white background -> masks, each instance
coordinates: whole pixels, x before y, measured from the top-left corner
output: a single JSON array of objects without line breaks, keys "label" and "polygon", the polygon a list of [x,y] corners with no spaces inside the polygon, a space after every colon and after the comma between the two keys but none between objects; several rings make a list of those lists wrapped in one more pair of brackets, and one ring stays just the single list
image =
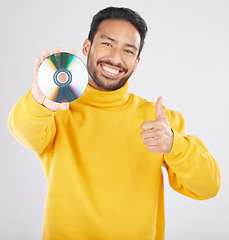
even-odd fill
[{"label": "white background", "polygon": [[228,95],[229,77],[229,1],[225,0],[182,0],[144,0],[136,1],[130,0],[102,1],[67,1],[24,1],[8,1],[0,0],[0,66],[1,126],[0,144],[1,148],[0,169],[0,240],[32,240],[41,239],[41,235],[46,191],[46,180],[40,163],[34,153],[23,147],[10,135],[7,125],[7,120],[9,112],[15,102],[30,89],[33,75],[33,61],[36,56],[41,56],[42,49],[46,48],[52,51],[53,46],[59,46],[64,51],[74,48],[85,63],[86,61],[81,52],[83,42],[87,36],[93,15],[103,8],[110,6],[124,6],[136,10],[147,22],[149,30],[138,68],[130,80],[130,91],[150,101],[155,101],[161,94],[164,98],[164,105],[168,108],[181,111],[186,121],[187,134],[197,135],[206,145],[220,165],[222,177],[222,184],[219,194],[213,199],[202,201],[197,201],[183,196],[175,192],[170,187],[165,173],[165,181],[166,240],[224,240],[229,239],[228,222],[229,210],[228,206],[229,198],[228,152],[229,148],[228,137],[229,133],[228,120],[229,99]]}]

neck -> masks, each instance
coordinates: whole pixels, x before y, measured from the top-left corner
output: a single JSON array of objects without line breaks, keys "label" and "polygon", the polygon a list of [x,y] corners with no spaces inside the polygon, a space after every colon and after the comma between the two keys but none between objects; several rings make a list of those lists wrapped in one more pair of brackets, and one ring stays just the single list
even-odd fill
[{"label": "neck", "polygon": [[77,101],[82,102],[85,104],[90,105],[95,107],[110,108],[118,108],[124,105],[128,102],[130,94],[129,95],[128,89],[129,85],[127,80],[125,85],[122,87],[116,90],[112,91],[106,91],[98,89],[93,86],[89,83],[87,87],[85,92],[83,94]]}]

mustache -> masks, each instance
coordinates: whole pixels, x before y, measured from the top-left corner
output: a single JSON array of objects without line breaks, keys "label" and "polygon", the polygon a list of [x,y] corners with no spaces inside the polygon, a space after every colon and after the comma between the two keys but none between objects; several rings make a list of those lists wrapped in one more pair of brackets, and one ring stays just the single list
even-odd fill
[{"label": "mustache", "polygon": [[122,72],[123,70],[126,74],[127,70],[128,72],[127,68],[120,64],[114,64],[110,61],[99,60],[97,61],[97,65],[100,64],[104,64],[102,63],[107,64],[108,64],[114,67],[118,67],[118,68],[122,69]]}]

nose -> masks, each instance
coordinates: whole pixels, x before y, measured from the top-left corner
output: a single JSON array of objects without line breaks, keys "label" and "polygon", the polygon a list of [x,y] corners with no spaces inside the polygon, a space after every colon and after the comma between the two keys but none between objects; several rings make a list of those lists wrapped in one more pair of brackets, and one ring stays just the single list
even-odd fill
[{"label": "nose", "polygon": [[113,48],[110,53],[109,57],[111,61],[115,64],[119,64],[123,62],[122,61],[121,55],[119,50],[115,48]]}]

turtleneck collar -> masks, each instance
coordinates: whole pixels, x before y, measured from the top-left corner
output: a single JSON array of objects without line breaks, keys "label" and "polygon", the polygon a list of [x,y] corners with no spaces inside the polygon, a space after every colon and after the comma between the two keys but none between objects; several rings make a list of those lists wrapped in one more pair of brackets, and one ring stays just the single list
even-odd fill
[{"label": "turtleneck collar", "polygon": [[128,80],[125,85],[119,89],[112,91],[101,91],[94,88],[88,84],[88,85],[85,91],[81,97],[76,101],[84,103],[95,107],[110,108],[117,108],[121,107],[127,103],[130,95],[128,91],[129,85]]}]

